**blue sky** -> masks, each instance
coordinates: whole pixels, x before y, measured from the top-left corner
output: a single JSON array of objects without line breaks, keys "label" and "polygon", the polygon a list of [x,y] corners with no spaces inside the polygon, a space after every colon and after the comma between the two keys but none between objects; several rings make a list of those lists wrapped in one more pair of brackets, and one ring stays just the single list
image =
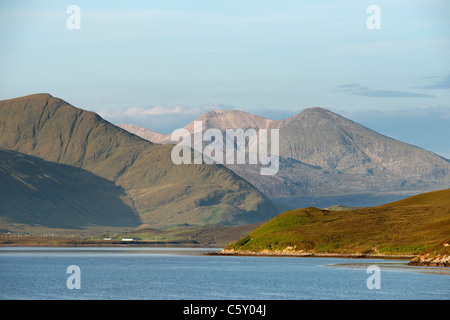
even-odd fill
[{"label": "blue sky", "polygon": [[[421,146],[450,158],[449,131],[445,131],[450,98],[450,2],[446,0],[396,1],[361,0],[287,1],[247,0],[133,1],[33,0],[33,1],[0,1],[0,100],[41,92],[48,92],[81,108],[98,112],[112,122],[134,122],[162,132],[168,132],[210,109],[234,109],[248,111],[275,119],[289,116],[309,107],[318,106],[337,111],[377,130],[389,131],[398,138],[414,144],[417,139],[417,122],[409,121],[412,112],[424,119]],[[81,29],[70,30],[65,26],[69,15],[66,10],[72,4],[80,7]],[[371,4],[380,7],[381,29],[367,29],[366,21],[371,15],[366,10]],[[402,124],[401,135],[387,125],[397,118]],[[446,139],[435,135],[437,125]]]}]

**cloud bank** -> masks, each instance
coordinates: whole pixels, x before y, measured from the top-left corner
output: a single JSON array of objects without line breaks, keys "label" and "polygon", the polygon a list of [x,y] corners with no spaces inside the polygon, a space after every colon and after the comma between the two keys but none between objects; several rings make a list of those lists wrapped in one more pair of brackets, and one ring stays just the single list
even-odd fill
[{"label": "cloud bank", "polygon": [[418,86],[417,88],[424,89],[450,89],[450,74],[448,74],[442,79],[438,79],[436,80],[437,77],[429,77],[426,79],[433,79],[434,83],[433,83],[429,85],[422,86]]},{"label": "cloud bank", "polygon": [[341,90],[351,95],[380,98],[406,98],[404,97],[412,98],[435,97],[434,95],[427,94],[393,90],[381,90],[377,89],[375,90],[368,87],[357,84],[345,84],[337,87]]}]

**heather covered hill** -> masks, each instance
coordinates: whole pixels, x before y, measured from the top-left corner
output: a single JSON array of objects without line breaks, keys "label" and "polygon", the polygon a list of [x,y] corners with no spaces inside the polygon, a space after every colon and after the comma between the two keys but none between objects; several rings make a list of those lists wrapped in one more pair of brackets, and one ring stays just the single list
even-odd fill
[{"label": "heather covered hill", "polygon": [[95,175],[115,183],[119,187],[123,189],[126,198],[124,202],[131,208],[138,213],[142,223],[155,227],[159,227],[180,224],[198,224],[213,223],[236,224],[253,223],[266,220],[276,215],[276,210],[271,202],[260,192],[245,180],[221,165],[173,165],[170,156],[172,146],[156,145],[109,123],[95,113],[76,108],[64,101],[47,94],[36,94],[15,99],[0,101],[0,147],[51,161],[86,170]]},{"label": "heather covered hill", "polygon": [[375,207],[361,208],[350,210],[334,211],[318,209],[313,207],[287,211],[270,220],[248,235],[226,247],[226,252],[304,253],[375,254],[404,254],[415,255],[448,239],[450,228],[450,189],[421,194],[395,202]]}]

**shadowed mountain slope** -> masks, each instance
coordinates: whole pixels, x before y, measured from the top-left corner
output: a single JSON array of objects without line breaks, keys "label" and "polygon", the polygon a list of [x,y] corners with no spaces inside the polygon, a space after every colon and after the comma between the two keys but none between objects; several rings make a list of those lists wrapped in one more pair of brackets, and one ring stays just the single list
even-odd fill
[{"label": "shadowed mountain slope", "polygon": [[138,214],[123,202],[122,198],[126,197],[123,189],[112,182],[79,168],[48,161],[16,152],[0,149],[0,215],[2,219],[15,223],[21,224],[40,225],[52,228],[80,228],[92,226],[136,227],[141,224]]}]

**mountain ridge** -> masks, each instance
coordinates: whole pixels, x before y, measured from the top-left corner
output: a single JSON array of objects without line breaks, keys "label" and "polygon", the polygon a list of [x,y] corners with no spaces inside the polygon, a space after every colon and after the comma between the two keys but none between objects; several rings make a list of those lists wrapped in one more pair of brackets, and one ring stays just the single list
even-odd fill
[{"label": "mountain ridge", "polygon": [[[450,184],[450,160],[419,147],[388,137],[326,109],[319,107],[315,107],[302,110],[297,114],[282,120],[272,120],[236,110],[214,111],[203,114],[195,121],[203,121],[203,131],[218,123],[218,129],[224,132],[226,125],[243,124],[239,118],[242,113],[252,120],[243,128],[266,129],[278,129],[280,134],[280,170],[276,176],[262,177],[259,173],[259,167],[254,165],[226,165],[231,169],[250,182],[270,198],[286,203],[287,199],[294,199],[294,206],[302,206],[297,199],[307,196],[324,196],[358,194],[380,194],[396,192],[408,192],[417,193],[445,188]],[[171,143],[169,133],[162,143]],[[183,128],[192,129],[192,122]],[[225,114],[225,119],[218,119]],[[358,203],[348,205],[358,206]]]},{"label": "mountain ridge", "polygon": [[143,224],[155,227],[163,227],[187,223],[192,224],[216,223],[229,224],[242,224],[263,221],[277,212],[273,204],[261,193],[245,180],[223,166],[217,165],[174,165],[170,158],[171,146],[154,144],[112,124],[93,112],[80,109],[73,106],[61,99],[53,97],[49,94],[36,94],[14,99],[0,101],[0,148],[18,152],[82,169],[113,182],[125,190],[125,203],[138,212]]}]

